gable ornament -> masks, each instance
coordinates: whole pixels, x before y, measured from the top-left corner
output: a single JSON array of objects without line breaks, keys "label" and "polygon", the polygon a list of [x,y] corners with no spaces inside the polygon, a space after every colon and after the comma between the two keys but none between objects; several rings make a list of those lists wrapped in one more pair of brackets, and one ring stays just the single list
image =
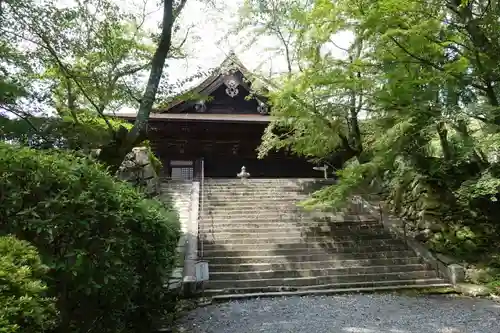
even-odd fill
[{"label": "gable ornament", "polygon": [[259,114],[263,114],[264,115],[269,113],[269,111],[268,106],[264,103],[260,101],[258,101],[258,103],[257,110]]},{"label": "gable ornament", "polygon": [[195,111],[201,113],[206,112],[207,108],[206,104],[204,100],[199,100],[201,101],[196,102],[194,106]]},{"label": "gable ornament", "polygon": [[239,92],[238,87],[239,84],[237,82],[234,78],[232,78],[225,80],[225,82],[224,82],[226,86],[227,87],[225,91],[227,95],[233,98],[238,95]]}]

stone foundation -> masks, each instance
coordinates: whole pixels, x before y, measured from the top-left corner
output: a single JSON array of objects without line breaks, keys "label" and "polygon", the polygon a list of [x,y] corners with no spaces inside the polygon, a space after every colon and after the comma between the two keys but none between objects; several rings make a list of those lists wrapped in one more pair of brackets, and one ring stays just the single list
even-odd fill
[{"label": "stone foundation", "polygon": [[132,149],[132,151],[126,155],[125,159],[117,172],[117,177],[132,184],[133,186],[141,188],[149,196],[157,196],[160,192],[160,181],[155,169],[150,158],[150,150],[146,147],[137,147]]},{"label": "stone foundation", "polygon": [[448,261],[444,258],[435,255],[423,244],[419,240],[413,233],[409,232],[405,220],[391,215],[384,212],[382,206],[364,199],[362,196],[354,196],[353,201],[359,207],[360,211],[364,211],[380,218],[384,227],[397,237],[404,240],[411,249],[439,272],[440,276],[447,279],[451,284],[456,285],[464,281],[465,277],[465,268],[457,263]]}]

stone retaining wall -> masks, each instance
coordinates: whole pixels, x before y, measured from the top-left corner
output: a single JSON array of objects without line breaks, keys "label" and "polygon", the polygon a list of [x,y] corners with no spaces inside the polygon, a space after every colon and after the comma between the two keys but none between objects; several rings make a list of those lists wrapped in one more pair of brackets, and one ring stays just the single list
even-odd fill
[{"label": "stone retaining wall", "polygon": [[359,209],[367,212],[376,217],[380,217],[384,227],[396,236],[404,240],[408,246],[411,249],[439,272],[441,277],[445,278],[454,285],[456,285],[464,281],[465,277],[465,271],[464,267],[456,263],[446,262],[434,254],[416,239],[407,233],[407,229],[403,220],[387,213],[378,205],[366,200],[361,196],[353,196],[353,202],[357,205],[359,205]]},{"label": "stone retaining wall", "polygon": [[155,169],[150,158],[150,150],[146,147],[137,147],[132,149],[132,151],[126,155],[125,159],[117,172],[117,177],[132,184],[133,185],[142,189],[147,195],[152,197],[158,195],[160,192],[160,181]]}]

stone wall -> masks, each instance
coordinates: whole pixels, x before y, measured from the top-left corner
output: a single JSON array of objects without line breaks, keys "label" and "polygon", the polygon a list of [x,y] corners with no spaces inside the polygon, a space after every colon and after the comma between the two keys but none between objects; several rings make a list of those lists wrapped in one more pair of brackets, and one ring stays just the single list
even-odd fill
[{"label": "stone wall", "polygon": [[453,261],[450,261],[445,258],[437,256],[433,253],[423,244],[417,239],[413,233],[409,233],[407,229],[406,221],[398,217],[392,215],[385,211],[379,200],[365,200],[361,195],[357,195],[352,198],[353,203],[358,206],[358,211],[363,211],[368,213],[375,217],[379,218],[385,228],[395,236],[405,241],[409,248],[413,250],[418,255],[439,272],[440,277],[446,278],[451,284],[456,285],[464,281],[465,277],[465,270],[463,266]]},{"label": "stone wall", "polygon": [[149,148],[145,147],[137,147],[132,149],[132,151],[126,155],[125,159],[117,172],[117,177],[130,183],[134,186],[142,189],[149,196],[157,196],[160,192],[160,181],[157,173],[152,163]]}]

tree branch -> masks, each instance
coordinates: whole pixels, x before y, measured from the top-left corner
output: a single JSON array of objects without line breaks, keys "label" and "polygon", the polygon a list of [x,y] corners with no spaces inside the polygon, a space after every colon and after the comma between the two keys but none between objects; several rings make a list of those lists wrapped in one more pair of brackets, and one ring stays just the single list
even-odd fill
[{"label": "tree branch", "polygon": [[24,17],[18,12],[13,8],[11,8],[18,18],[23,21],[24,25],[30,29],[43,43],[36,43],[40,46],[47,50],[64,74],[65,76],[73,81],[79,89],[82,94],[96,110],[100,116],[106,122],[107,126],[111,133],[115,133],[113,128],[109,121],[105,115],[99,112],[99,107],[90,97],[85,90],[82,85],[75,77],[71,72],[68,67],[64,64],[46,36],[40,31],[44,30],[39,27],[35,27],[25,21]]},{"label": "tree branch", "polygon": [[[436,64],[431,61],[421,57],[412,53],[407,49],[393,37],[391,35],[389,38],[405,53],[409,56],[419,61],[420,63],[431,67],[442,72],[444,72],[459,80],[460,81],[464,81],[464,77],[462,77],[458,75],[447,72],[444,68]],[[476,88],[485,92],[487,91],[487,87],[485,87],[476,83],[470,81],[470,85]]]},{"label": "tree branch", "polygon": [[12,106],[8,105],[2,105],[2,108],[8,112],[12,113],[13,114],[21,119],[27,123],[30,128],[34,130],[34,132],[40,136],[45,142],[50,142],[50,140],[44,135],[42,133],[33,123],[29,118],[31,115],[27,114],[23,111],[14,109]]}]

